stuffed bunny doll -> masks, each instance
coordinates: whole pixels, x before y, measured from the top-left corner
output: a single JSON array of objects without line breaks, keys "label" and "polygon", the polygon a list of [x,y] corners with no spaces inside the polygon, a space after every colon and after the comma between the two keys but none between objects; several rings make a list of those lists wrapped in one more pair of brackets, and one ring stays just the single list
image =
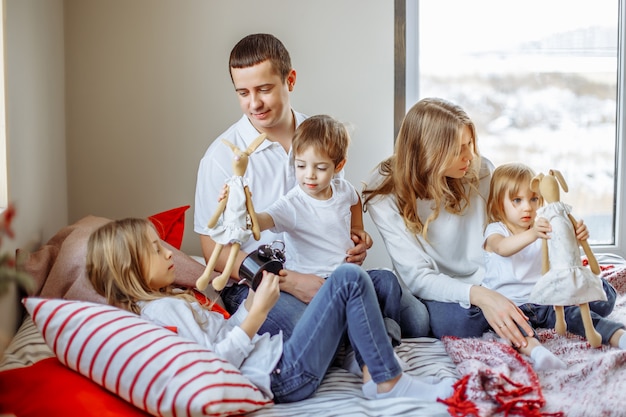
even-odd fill
[{"label": "stuffed bunny doll", "polygon": [[220,202],[216,211],[208,222],[209,234],[216,243],[210,258],[203,273],[196,281],[196,287],[200,290],[204,290],[209,282],[211,275],[224,245],[231,244],[229,256],[224,269],[221,274],[211,281],[213,288],[218,291],[224,288],[229,278],[241,245],[248,240],[251,234],[256,240],[260,240],[260,230],[254,209],[247,181],[244,177],[248,164],[249,157],[265,139],[266,134],[260,134],[244,152],[236,146],[226,140],[222,140],[233,152],[233,176],[226,181],[225,196]]},{"label": "stuffed bunny doll", "polygon": [[[575,229],[577,222],[570,212],[572,207],[560,201],[559,183],[565,193],[569,190],[561,173],[557,170],[550,170],[548,175],[538,174],[531,181],[531,189],[542,196],[546,205],[537,210],[537,216],[546,218],[553,229],[549,239],[544,239],[542,245],[542,276],[536,284],[528,300],[534,304],[553,305],[556,313],[555,331],[563,336],[567,329],[564,314],[564,306],[579,305],[587,339],[591,346],[598,348],[601,344],[601,335],[594,329],[588,302],[607,299],[599,276],[600,270],[597,261],[586,240],[579,242],[576,238]],[[579,246],[582,246],[589,262],[589,268],[582,265]]]}]

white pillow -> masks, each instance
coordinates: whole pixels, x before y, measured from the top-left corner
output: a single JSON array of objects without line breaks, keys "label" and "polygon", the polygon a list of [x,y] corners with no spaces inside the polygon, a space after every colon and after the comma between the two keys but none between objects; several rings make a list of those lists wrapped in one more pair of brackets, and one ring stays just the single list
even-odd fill
[{"label": "white pillow", "polygon": [[199,344],[180,337],[170,330],[153,324],[129,312],[107,305],[81,301],[29,297],[24,299],[23,303],[46,341],[61,363],[89,378],[125,400],[153,415],[195,416],[241,414],[274,404],[233,366]]}]

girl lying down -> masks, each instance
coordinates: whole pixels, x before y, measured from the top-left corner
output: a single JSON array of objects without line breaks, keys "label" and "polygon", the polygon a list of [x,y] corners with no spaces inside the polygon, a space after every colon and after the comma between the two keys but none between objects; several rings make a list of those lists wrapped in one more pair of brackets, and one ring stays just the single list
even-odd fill
[{"label": "girl lying down", "polygon": [[256,334],[280,295],[278,276],[265,272],[261,284],[229,319],[198,302],[189,290],[179,294],[172,285],[174,278],[172,252],[163,246],[153,226],[148,220],[130,218],[107,223],[90,236],[87,255],[87,274],[94,287],[110,304],[135,313],[159,325],[176,327],[180,336],[193,340],[211,350],[240,369],[242,373],[277,403],[293,402],[308,398],[316,391],[332,363],[342,340],[347,335],[363,374],[363,394],[369,399],[408,397],[429,401],[449,397],[453,392],[453,379],[435,380],[416,377],[403,372],[385,328],[383,318],[371,280],[363,269],[353,264],[343,264],[330,275],[306,309],[289,340],[283,343],[282,335]]}]

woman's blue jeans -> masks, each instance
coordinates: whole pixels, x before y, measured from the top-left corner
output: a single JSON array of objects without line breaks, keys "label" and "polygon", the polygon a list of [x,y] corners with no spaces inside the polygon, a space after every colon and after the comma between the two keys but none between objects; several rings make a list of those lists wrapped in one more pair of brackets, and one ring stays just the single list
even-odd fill
[{"label": "woman's blue jeans", "polygon": [[292,402],[307,398],[316,391],[332,363],[339,346],[346,334],[355,352],[366,364],[374,382],[378,383],[389,380],[399,375],[402,371],[394,356],[394,351],[391,345],[372,280],[366,271],[354,264],[341,264],[327,279],[295,325],[291,337],[284,344],[283,355],[271,377],[272,390],[275,395],[275,402]]},{"label": "woman's blue jeans", "polygon": [[[469,308],[463,308],[457,303],[447,303],[432,301],[424,301],[429,311],[432,331],[436,339],[448,335],[460,337],[479,337],[485,332],[491,329],[480,308],[473,305]],[[604,290],[607,296],[607,301],[589,302],[592,320],[596,329],[602,335],[602,343],[606,344],[615,331],[625,326],[605,318],[613,311],[616,298],[616,291],[606,280],[602,279]],[[533,328],[553,328],[556,321],[556,315],[552,306],[544,306],[532,304],[526,304],[519,306],[529,318],[529,322]],[[566,306],[564,310],[568,331],[584,337],[585,333],[579,306]]]}]

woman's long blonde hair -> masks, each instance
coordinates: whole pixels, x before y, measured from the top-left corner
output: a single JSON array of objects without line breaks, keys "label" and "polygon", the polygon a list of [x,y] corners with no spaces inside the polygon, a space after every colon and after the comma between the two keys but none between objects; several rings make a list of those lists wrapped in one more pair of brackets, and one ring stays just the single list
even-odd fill
[{"label": "woman's long blonde hair", "polygon": [[167,296],[181,297],[190,302],[195,301],[195,297],[189,292],[175,293],[177,289],[172,286],[157,291],[149,287],[146,279],[148,272],[149,258],[152,254],[153,244],[148,237],[148,230],[154,227],[149,220],[140,218],[129,218],[110,222],[100,227],[91,234],[88,241],[86,265],[87,276],[98,293],[105,297],[106,301],[110,304],[138,314],[141,309],[136,302],[153,300]]},{"label": "woman's long blonde hair", "polygon": [[[415,234],[420,233],[427,240],[428,225],[438,217],[441,207],[451,213],[462,213],[470,204],[471,192],[478,192],[480,165],[480,157],[476,141],[476,130],[473,122],[461,107],[445,100],[437,98],[425,98],[416,103],[407,113],[402,123],[396,140],[394,154],[378,165],[379,172],[385,179],[375,188],[363,190],[364,206],[377,196],[390,195],[395,196],[398,209],[408,229]],[[459,156],[462,131],[465,126],[469,127],[472,135],[471,146],[474,154],[474,158],[465,176],[459,179],[446,177],[445,172],[452,162]],[[417,199],[433,201],[433,212],[425,219],[420,219],[417,208]]]}]

